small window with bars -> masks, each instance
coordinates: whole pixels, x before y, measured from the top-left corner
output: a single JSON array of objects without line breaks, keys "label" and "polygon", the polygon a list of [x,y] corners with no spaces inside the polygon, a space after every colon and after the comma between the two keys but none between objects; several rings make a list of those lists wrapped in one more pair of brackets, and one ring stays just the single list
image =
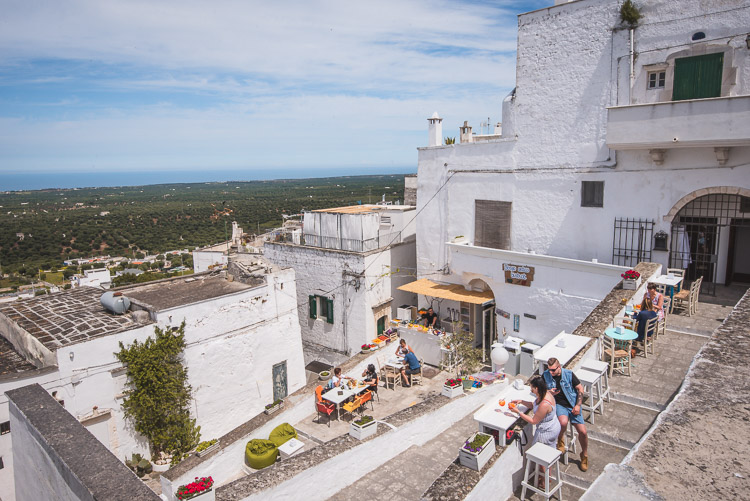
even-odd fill
[{"label": "small window with bars", "polygon": [[654,89],[662,89],[665,87],[666,71],[653,71],[648,73],[648,85],[647,87],[649,90]]},{"label": "small window with bars", "polygon": [[596,207],[600,208],[603,207],[603,199],[604,181],[582,181],[581,202],[581,207]]},{"label": "small window with bars", "polygon": [[511,225],[512,203],[510,202],[487,200],[475,200],[475,223],[474,246],[509,250],[511,243]]}]

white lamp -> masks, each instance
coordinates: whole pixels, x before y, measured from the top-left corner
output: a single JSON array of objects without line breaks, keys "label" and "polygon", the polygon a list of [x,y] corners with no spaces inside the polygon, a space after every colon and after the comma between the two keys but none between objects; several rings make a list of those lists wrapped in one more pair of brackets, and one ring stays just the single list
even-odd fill
[{"label": "white lamp", "polygon": [[508,351],[504,348],[502,344],[498,343],[494,345],[490,355],[492,361],[495,366],[496,372],[503,372],[504,366],[509,360],[509,355]]}]

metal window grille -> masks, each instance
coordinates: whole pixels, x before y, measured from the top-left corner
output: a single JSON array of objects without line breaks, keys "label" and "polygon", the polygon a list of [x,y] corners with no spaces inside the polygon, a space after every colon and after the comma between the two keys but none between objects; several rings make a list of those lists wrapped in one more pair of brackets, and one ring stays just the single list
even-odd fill
[{"label": "metal window grille", "polygon": [[651,256],[653,232],[655,221],[653,220],[629,218],[615,218],[614,226],[613,245],[613,254],[612,263],[618,265],[632,267],[638,263],[644,261],[651,261]]}]

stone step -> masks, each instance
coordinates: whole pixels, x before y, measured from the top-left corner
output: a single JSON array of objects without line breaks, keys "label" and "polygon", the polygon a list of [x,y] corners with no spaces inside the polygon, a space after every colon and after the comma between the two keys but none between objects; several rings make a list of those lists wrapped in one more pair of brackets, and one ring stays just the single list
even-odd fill
[{"label": "stone step", "polygon": [[[566,501],[577,501],[584,493],[586,491],[575,486],[568,484],[563,479],[562,498]],[[524,501],[536,501],[546,499],[541,495],[536,493],[532,493],[528,490]],[[522,487],[519,487],[514,493],[514,495],[508,498],[508,501],[520,501],[521,497]],[[553,499],[560,499],[556,497]]]},{"label": "stone step", "polygon": [[588,412],[584,411],[584,416],[589,437],[600,442],[624,449],[631,449],[651,426],[658,415],[659,411],[644,407],[630,404],[613,399],[606,403],[603,414],[595,414],[595,424],[591,424]]},{"label": "stone step", "polygon": [[580,471],[580,446],[578,446],[578,453],[568,455],[569,459],[567,465],[561,463],[561,471],[565,482],[582,489],[587,489],[603,470],[606,465],[610,463],[620,463],[625,456],[629,453],[629,449],[627,449],[594,439],[593,440],[589,431],[589,467],[586,472]]}]

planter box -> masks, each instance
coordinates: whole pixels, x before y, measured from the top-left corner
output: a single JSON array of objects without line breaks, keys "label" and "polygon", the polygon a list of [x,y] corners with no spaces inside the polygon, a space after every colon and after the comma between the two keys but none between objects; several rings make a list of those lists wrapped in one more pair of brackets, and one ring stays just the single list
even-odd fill
[{"label": "planter box", "polygon": [[[480,471],[486,464],[495,452],[496,451],[494,438],[488,434],[489,438],[480,451],[475,453],[467,450],[462,446],[459,451],[459,460],[461,465],[477,471]],[[476,436],[481,433],[476,433],[469,438],[469,442],[473,441]]]},{"label": "planter box", "polygon": [[220,441],[217,441],[217,442],[205,449],[199,452],[195,452],[198,457],[202,457],[207,455],[219,449],[220,445]]},{"label": "planter box", "polygon": [[168,471],[171,467],[170,461],[164,464],[158,464],[154,462],[153,464],[152,462],[152,470],[156,472],[164,472]]},{"label": "planter box", "polygon": [[283,403],[279,404],[278,404],[270,408],[264,410],[264,413],[268,415],[275,413],[283,407]]},{"label": "planter box", "polygon": [[641,283],[641,279],[640,277],[637,279],[623,279],[623,287],[622,285],[623,290],[637,290]]},{"label": "planter box", "polygon": [[353,421],[350,425],[349,435],[359,440],[364,440],[369,437],[373,435],[377,432],[377,421],[373,420],[366,424],[361,426],[356,424]]},{"label": "planter box", "polygon": [[370,352],[370,349],[361,349],[361,352],[362,354],[366,354]]},{"label": "planter box", "polygon": [[[201,493],[189,498],[183,498],[186,499],[198,501],[215,501],[215,491],[212,487],[211,489]],[[175,494],[175,499],[177,499],[176,496]]]},{"label": "planter box", "polygon": [[442,390],[441,395],[445,396],[449,398],[453,398],[460,395],[464,393],[463,384],[454,386],[450,386],[444,385]]}]

